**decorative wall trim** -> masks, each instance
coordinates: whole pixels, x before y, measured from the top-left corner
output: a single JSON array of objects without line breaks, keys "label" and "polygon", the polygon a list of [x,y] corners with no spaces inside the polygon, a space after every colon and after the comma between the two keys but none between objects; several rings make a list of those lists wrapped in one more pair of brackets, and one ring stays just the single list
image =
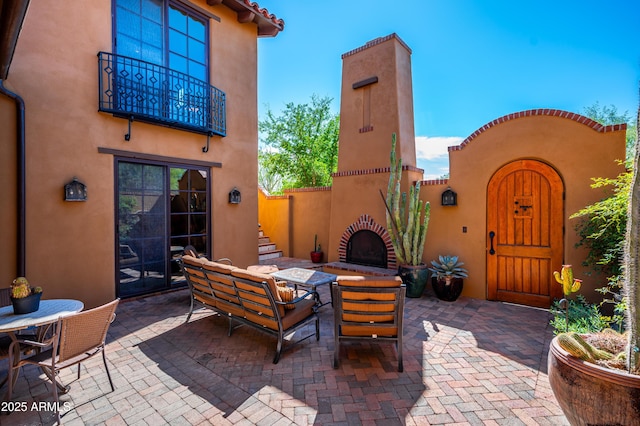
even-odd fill
[{"label": "decorative wall trim", "polygon": [[[390,173],[390,167],[380,167],[382,168],[377,168],[354,170],[350,170],[332,173],[332,177],[338,177],[358,175],[362,175],[384,173]],[[402,166],[402,171],[416,171],[424,174],[424,170],[413,166]]]},{"label": "decorative wall trim", "polygon": [[154,161],[166,163],[184,164],[203,167],[216,168],[222,167],[222,163],[219,162],[205,161],[163,156],[159,155],[128,151],[103,147],[98,147],[98,153],[105,154],[109,154],[118,157],[136,159],[146,161]]},{"label": "decorative wall trim", "polygon": [[405,47],[410,54],[412,51],[409,47],[396,33],[392,33],[392,34],[382,37],[377,38],[368,42],[364,45],[343,54],[341,58],[343,59],[348,56],[350,56],[367,49],[376,45],[380,44],[393,38],[395,38],[401,45]]},{"label": "decorative wall trim", "polygon": [[432,179],[428,180],[423,180],[419,183],[423,186],[436,185],[447,185],[449,180],[450,179]]},{"label": "decorative wall trim", "polygon": [[393,269],[397,268],[397,260],[390,237],[385,227],[378,224],[368,214],[364,214],[359,217],[357,221],[348,226],[343,233],[340,239],[338,250],[339,260],[341,262],[346,262],[347,246],[352,235],[361,230],[368,230],[373,232],[380,236],[386,246],[387,252],[387,269]]},{"label": "decorative wall trim", "polygon": [[286,195],[288,193],[303,192],[313,192],[326,191],[330,191],[332,187],[330,186],[322,186],[318,187],[313,187],[299,188],[295,188],[287,189],[283,191]]},{"label": "decorative wall trim", "polygon": [[550,116],[566,118],[585,125],[598,132],[602,133],[616,131],[625,131],[627,127],[626,123],[610,125],[603,125],[589,118],[582,115],[562,110],[554,109],[533,109],[509,114],[496,119],[484,125],[469,136],[459,145],[448,147],[448,151],[457,151],[462,149],[474,139],[487,130],[499,124],[515,119],[534,116]]}]

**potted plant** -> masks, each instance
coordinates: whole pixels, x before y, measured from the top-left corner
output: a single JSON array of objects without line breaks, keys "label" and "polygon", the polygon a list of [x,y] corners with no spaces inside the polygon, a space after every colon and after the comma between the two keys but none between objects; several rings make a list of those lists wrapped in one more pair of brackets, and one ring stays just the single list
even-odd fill
[{"label": "potted plant", "polygon": [[440,255],[439,261],[431,260],[432,267],[428,268],[432,273],[432,286],[435,293],[438,298],[445,301],[455,301],[461,294],[463,287],[463,279],[468,277],[467,270],[461,266],[465,263],[458,261],[458,256]]},{"label": "potted plant", "polygon": [[416,298],[421,297],[427,282],[429,272],[426,265],[422,261],[422,257],[428,224],[430,216],[430,203],[420,200],[420,180],[411,186],[409,196],[401,192],[402,159],[396,159],[396,136],[395,132],[392,136],[392,144],[390,158],[390,175],[386,197],[381,193],[386,209],[386,217],[387,227],[395,253],[398,264],[398,273],[406,287],[406,296]]},{"label": "potted plant", "polygon": [[39,308],[40,299],[42,294],[42,287],[37,287],[31,288],[28,281],[25,277],[19,277],[14,279],[11,285],[11,294],[10,298],[14,309],[14,314],[26,314],[37,311]]},{"label": "potted plant", "polygon": [[311,261],[314,263],[319,263],[321,262],[323,257],[323,253],[321,249],[321,245],[317,243],[317,233],[314,237],[314,250],[310,252]]},{"label": "potted plant", "polygon": [[[567,418],[571,424],[640,424],[640,285],[638,285],[640,260],[640,202],[639,147],[637,141],[627,212],[627,227],[624,245],[624,268],[623,289],[625,312],[625,334],[609,331],[579,335],[575,333],[561,333],[551,341],[548,359],[548,377],[554,394]],[[570,284],[570,271],[566,271],[566,280],[562,280],[564,286]]]}]

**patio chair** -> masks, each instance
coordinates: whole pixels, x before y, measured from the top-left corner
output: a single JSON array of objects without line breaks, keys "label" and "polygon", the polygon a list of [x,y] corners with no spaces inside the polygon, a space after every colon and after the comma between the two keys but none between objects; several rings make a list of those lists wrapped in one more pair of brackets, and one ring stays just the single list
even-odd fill
[{"label": "patio chair", "polygon": [[339,367],[340,343],[345,340],[371,340],[395,343],[397,354],[399,372],[403,371],[402,343],[403,327],[404,304],[406,289],[400,277],[395,276],[387,277],[338,276],[336,281],[332,283],[332,295],[334,307],[334,369]]},{"label": "patio chair", "polygon": [[[31,364],[40,367],[51,381],[55,403],[58,408],[58,385],[56,381],[56,375],[61,370],[78,364],[78,371],[77,376],[79,381],[81,370],[81,363],[92,357],[101,353],[104,365],[112,391],[115,391],[108,367],[105,352],[105,342],[108,329],[115,318],[115,312],[120,298],[99,307],[61,318],[54,324],[51,337],[46,339],[41,342],[28,340],[18,340],[11,344],[10,351],[14,350],[13,346],[19,344],[21,350],[28,347],[44,349],[30,357],[21,359],[10,366],[7,396],[7,401],[11,400],[13,388],[13,375],[18,375],[20,367]],[[59,409],[56,413],[58,423],[61,423]]]}]

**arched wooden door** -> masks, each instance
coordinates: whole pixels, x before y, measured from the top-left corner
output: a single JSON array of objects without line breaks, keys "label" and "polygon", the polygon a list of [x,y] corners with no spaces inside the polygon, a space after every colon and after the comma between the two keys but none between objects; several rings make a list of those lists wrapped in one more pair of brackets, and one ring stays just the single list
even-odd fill
[{"label": "arched wooden door", "polygon": [[564,187],[561,178],[553,168],[541,162],[533,160],[518,160],[506,165],[496,172],[489,182],[487,197],[487,289],[488,299],[548,308],[554,298],[563,297],[560,285],[554,282],[553,271],[560,270],[563,259],[563,199]]}]

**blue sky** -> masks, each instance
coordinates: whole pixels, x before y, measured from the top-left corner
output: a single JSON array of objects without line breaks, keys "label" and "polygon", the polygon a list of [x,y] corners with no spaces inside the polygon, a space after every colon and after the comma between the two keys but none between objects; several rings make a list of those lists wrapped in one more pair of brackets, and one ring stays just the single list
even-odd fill
[{"label": "blue sky", "polygon": [[375,38],[395,33],[411,48],[416,142],[419,167],[425,168],[425,179],[440,176],[448,170],[447,146],[456,144],[485,124],[508,113],[537,108],[555,108],[579,113],[594,103],[617,106],[618,112],[634,116],[639,103],[640,58],[640,1],[636,0],[543,0],[520,2],[501,0],[440,0],[391,2],[378,0],[257,0],[258,4],[285,21],[285,30],[274,38],[259,39],[258,88],[259,117],[263,117],[268,107],[276,114],[288,103],[309,103],[312,95],[333,98],[333,109],[338,114],[341,80],[342,54],[358,47]]}]

